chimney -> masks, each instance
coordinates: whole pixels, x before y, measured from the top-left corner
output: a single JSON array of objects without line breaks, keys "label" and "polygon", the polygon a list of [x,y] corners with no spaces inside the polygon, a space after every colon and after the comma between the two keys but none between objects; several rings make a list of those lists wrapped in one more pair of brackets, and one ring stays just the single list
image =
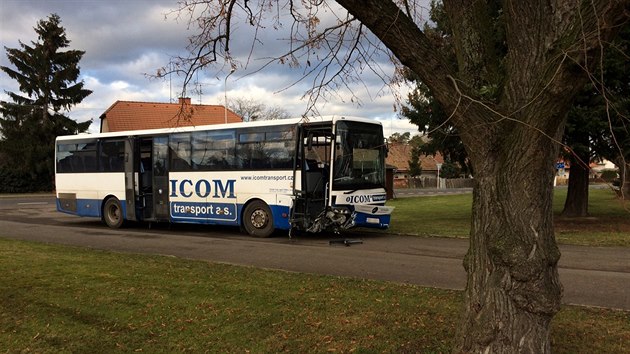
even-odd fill
[{"label": "chimney", "polygon": [[177,102],[181,105],[191,105],[191,98],[189,97],[182,97],[178,98],[179,102]]}]

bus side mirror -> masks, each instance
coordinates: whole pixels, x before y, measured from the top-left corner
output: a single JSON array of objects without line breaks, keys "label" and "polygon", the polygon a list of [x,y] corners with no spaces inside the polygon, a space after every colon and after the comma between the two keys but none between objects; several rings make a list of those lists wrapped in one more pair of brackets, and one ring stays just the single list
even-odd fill
[{"label": "bus side mirror", "polygon": [[309,133],[307,139],[307,148],[310,152],[312,150],[313,136],[313,134],[311,133]]},{"label": "bus side mirror", "polygon": [[384,146],[383,144],[384,153],[385,157],[387,157],[389,152],[389,145],[387,139],[384,139]]}]

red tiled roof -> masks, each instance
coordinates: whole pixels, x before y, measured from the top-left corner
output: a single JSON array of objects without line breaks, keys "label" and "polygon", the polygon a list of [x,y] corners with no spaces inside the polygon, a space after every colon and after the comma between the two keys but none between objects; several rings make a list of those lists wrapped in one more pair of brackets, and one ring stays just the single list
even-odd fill
[{"label": "red tiled roof", "polygon": [[[395,143],[389,145],[388,155],[386,159],[386,164],[396,166],[397,171],[409,171],[409,166],[408,161],[411,161],[412,146],[407,144]],[[443,156],[437,152],[435,156],[429,155],[420,155],[420,159],[422,170],[427,171],[437,171],[436,163],[443,163]]]},{"label": "red tiled roof", "polygon": [[393,143],[389,145],[388,154],[386,160],[386,164],[395,166],[397,170],[401,171],[405,171],[409,169],[408,162],[411,158],[411,154],[412,148],[410,145],[406,144]]},{"label": "red tiled roof", "polygon": [[[225,123],[225,108],[221,105],[205,105],[191,104],[189,99],[182,99],[177,103],[166,103],[123,101],[117,101],[111,106],[100,116],[101,120],[101,132],[109,132],[163,128],[167,128],[189,126],[195,126]],[[227,123],[242,122],[242,118],[227,108]]]}]

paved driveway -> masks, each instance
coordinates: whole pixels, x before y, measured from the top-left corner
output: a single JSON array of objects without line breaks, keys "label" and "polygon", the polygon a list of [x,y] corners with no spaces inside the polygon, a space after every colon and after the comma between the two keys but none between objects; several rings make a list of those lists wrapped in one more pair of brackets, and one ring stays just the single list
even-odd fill
[{"label": "paved driveway", "polygon": [[[330,244],[331,235],[304,235],[293,239],[283,236],[267,239],[254,239],[239,233],[237,229],[184,225],[157,225],[150,229],[143,224],[116,231],[108,229],[97,220],[57,213],[51,204],[29,204],[18,207],[0,209],[0,237],[79,246],[123,252],[172,255],[178,257],[300,272],[366,278],[452,289],[464,289],[466,277],[461,263],[469,242],[463,239],[425,238],[368,233],[355,233],[349,236],[362,242],[347,247],[341,244]],[[565,289],[564,303],[614,308],[630,310],[630,248],[561,246],[562,256],[559,266],[560,277]]]}]

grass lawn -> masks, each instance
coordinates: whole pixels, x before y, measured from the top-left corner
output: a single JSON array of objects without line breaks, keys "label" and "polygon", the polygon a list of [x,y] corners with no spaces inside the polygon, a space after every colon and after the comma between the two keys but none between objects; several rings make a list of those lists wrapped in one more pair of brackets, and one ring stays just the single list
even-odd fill
[{"label": "grass lawn", "polygon": [[[256,352],[446,352],[452,349],[462,300],[460,292],[382,282],[264,270],[158,256],[131,255],[0,239],[0,351],[8,353],[29,352],[48,353],[67,352]],[[552,323],[552,345],[555,353],[617,353],[630,351],[630,312],[564,306]]]},{"label": "grass lawn", "polygon": [[[591,215],[586,218],[565,218],[560,216],[566,197],[566,189],[556,189],[554,196],[555,230],[556,238],[559,243],[600,246],[623,246],[630,247],[630,205],[619,200],[610,189],[590,189],[589,194],[589,211]],[[471,220],[471,214],[472,194],[403,198],[389,201],[388,205],[395,207],[389,232],[414,235],[449,237],[468,237]]]}]

